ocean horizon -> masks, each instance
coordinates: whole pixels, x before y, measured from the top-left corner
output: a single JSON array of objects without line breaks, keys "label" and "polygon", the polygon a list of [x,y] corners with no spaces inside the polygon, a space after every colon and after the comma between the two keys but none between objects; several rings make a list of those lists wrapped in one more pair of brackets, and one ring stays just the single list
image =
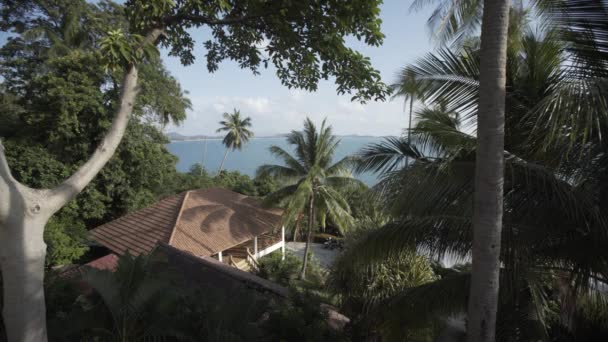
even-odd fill
[{"label": "ocean horizon", "polygon": [[[226,149],[220,137],[203,139],[172,141],[166,145],[169,151],[179,159],[176,167],[179,172],[187,172],[195,163],[201,163],[209,172],[214,173],[218,171]],[[293,151],[284,138],[286,137],[259,137],[253,138],[244,146],[242,150],[230,151],[223,168],[232,171],[238,171],[251,177],[255,177],[255,173],[258,167],[265,164],[280,164],[280,161],[271,155],[269,147],[275,144],[289,151]],[[355,153],[368,144],[380,142],[384,137],[364,136],[341,136],[334,162]],[[379,180],[375,174],[362,174],[354,176],[370,186],[374,185]]]}]

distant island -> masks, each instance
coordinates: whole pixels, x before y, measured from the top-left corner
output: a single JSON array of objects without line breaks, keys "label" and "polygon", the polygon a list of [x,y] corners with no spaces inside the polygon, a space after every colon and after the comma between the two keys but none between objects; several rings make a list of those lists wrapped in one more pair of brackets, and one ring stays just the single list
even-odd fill
[{"label": "distant island", "polygon": [[[209,139],[223,139],[223,136],[198,135],[194,135],[190,136],[181,134],[176,132],[170,132],[165,134],[168,139],[173,142],[182,141],[197,141]],[[284,137],[288,135],[288,133],[284,133],[280,134],[261,136],[257,136],[253,138],[280,138]],[[363,138],[368,137],[378,137],[380,136],[351,134],[349,135],[338,135],[338,137],[359,137]]]}]

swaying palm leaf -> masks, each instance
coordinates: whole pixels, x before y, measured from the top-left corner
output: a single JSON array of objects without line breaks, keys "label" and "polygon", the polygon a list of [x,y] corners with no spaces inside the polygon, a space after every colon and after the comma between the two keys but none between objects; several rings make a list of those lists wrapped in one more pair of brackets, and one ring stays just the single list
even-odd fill
[{"label": "swaying palm leaf", "polygon": [[227,132],[223,140],[223,143],[226,147],[226,151],[218,172],[221,172],[228,153],[231,150],[241,150],[242,148],[249,140],[253,136],[253,132],[248,128],[252,126],[250,117],[242,118],[240,111],[234,109],[233,113],[223,113],[224,120],[219,122],[221,126],[217,131],[218,133],[223,132]]},{"label": "swaying palm leaf", "polygon": [[[608,246],[608,220],[597,199],[606,197],[595,187],[601,184],[605,145],[597,143],[584,145],[577,140],[606,128],[606,124],[596,120],[593,127],[584,127],[604,111],[603,92],[597,82],[602,79],[587,76],[570,81],[570,70],[561,68],[564,62],[563,50],[550,33],[542,39],[528,33],[510,50],[508,77],[503,228],[501,258],[503,264],[497,333],[497,340],[548,339],[548,301],[557,301],[560,312],[569,310],[567,304],[549,290],[557,287],[549,280],[557,278],[573,293],[587,293],[599,304],[607,297],[593,285],[599,279],[606,279],[608,260],[601,251]],[[437,260],[445,256],[467,261],[471,249],[474,160],[475,137],[462,132],[461,117],[475,123],[477,94],[476,51],[464,47],[457,53],[441,52],[417,63],[413,68],[425,83],[421,88],[428,102],[436,107],[424,109],[418,113],[412,143],[396,138],[364,149],[359,155],[361,162],[359,169],[380,172],[383,180],[376,188],[394,215],[394,221],[360,239],[357,244],[358,252],[349,258],[354,267],[365,269],[366,265],[393,257],[402,251],[413,248]],[[419,318],[425,310],[415,306],[420,294],[408,297],[406,292],[393,313],[388,311],[387,315],[404,319],[396,321],[404,327],[408,317]],[[590,162],[578,158],[569,161],[567,155],[556,164],[551,156],[562,146],[578,147]],[[551,149],[545,143],[552,135],[558,137],[559,144]],[[402,161],[405,155],[416,159],[416,163],[406,168]],[[438,293],[423,298],[447,298]],[[594,84],[595,91],[587,86],[579,87],[580,83]],[[428,155],[412,153],[417,150],[423,151]]]},{"label": "swaying palm leaf", "polygon": [[475,33],[480,26],[483,1],[479,0],[415,0],[410,7],[410,11],[416,11],[431,4],[437,4],[427,22],[427,24],[434,38],[441,43],[446,43],[451,41],[456,46],[462,44],[465,39]]},{"label": "swaying palm leaf", "polygon": [[[344,158],[333,164],[332,163],[336,149],[340,142],[332,133],[331,126],[327,126],[324,119],[319,131],[311,120],[306,118],[303,131],[292,131],[287,137],[287,142],[294,147],[295,156],[277,146],[271,146],[269,150],[276,157],[282,161],[284,165],[265,165],[258,167],[257,176],[274,176],[287,185],[266,197],[265,202],[269,205],[280,205],[285,209],[283,220],[286,226],[295,226],[294,222],[304,213],[308,214],[309,227],[308,231],[307,250],[316,225],[325,226],[327,220],[340,230],[345,230],[351,223],[350,209],[348,203],[336,189],[348,186],[358,186],[360,182],[353,180],[348,169],[354,163],[351,157]],[[303,262],[302,276],[305,276],[306,262]],[[314,210],[309,209],[312,201]],[[307,252],[303,259],[307,260]]]}]

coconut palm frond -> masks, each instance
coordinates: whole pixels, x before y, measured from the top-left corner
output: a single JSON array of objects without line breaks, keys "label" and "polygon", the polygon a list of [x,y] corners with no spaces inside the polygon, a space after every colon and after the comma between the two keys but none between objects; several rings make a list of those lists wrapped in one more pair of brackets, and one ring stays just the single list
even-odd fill
[{"label": "coconut palm frond", "polygon": [[280,159],[285,165],[302,174],[306,174],[306,165],[304,165],[289,153],[279,146],[273,145],[269,149],[272,155]]},{"label": "coconut palm frond", "polygon": [[296,170],[292,168],[281,165],[261,165],[256,171],[256,177],[264,177],[269,176],[277,179],[281,181],[285,181],[289,182],[289,181],[297,179],[302,174]]},{"label": "coconut palm frond", "polygon": [[274,192],[267,195],[264,199],[263,204],[269,207],[279,205],[277,206],[282,206],[285,202],[298,188],[298,184],[291,184],[280,189]]},{"label": "coconut palm frond", "polygon": [[351,156],[347,156],[330,166],[325,170],[326,177],[342,176],[347,177],[351,176],[351,171],[358,161],[355,157]]},{"label": "coconut palm frond", "polygon": [[412,69],[418,79],[425,83],[422,91],[427,102],[432,102],[443,103],[447,110],[459,112],[464,114],[463,118],[468,120],[476,115],[478,98],[479,76],[479,56],[478,52],[466,47],[457,53],[445,48],[441,48],[435,53],[430,53],[416,61],[410,68]]},{"label": "coconut palm frond", "polygon": [[324,184],[332,188],[337,189],[345,190],[354,189],[363,189],[367,187],[363,182],[357,179],[351,177],[337,176],[332,176],[324,179]]},{"label": "coconut palm frond", "polygon": [[312,188],[312,183],[310,179],[305,178],[298,182],[297,186],[293,192],[286,199],[284,206],[285,210],[283,216],[283,222],[288,224],[296,219],[302,212],[306,212],[307,207],[311,197],[313,193]]},{"label": "coconut palm frond", "polygon": [[315,198],[326,217],[330,219],[333,224],[342,232],[352,225],[353,220],[350,214],[350,208],[348,203],[341,193],[331,187],[323,186],[318,189],[317,194]]},{"label": "coconut palm frond", "polygon": [[423,92],[425,84],[422,80],[418,79],[416,72],[412,69],[408,67],[404,67],[398,72],[396,76],[396,80],[391,86],[393,92],[392,99],[399,97],[404,97],[404,104],[407,102],[412,102],[418,99],[422,100],[424,96],[424,92]]},{"label": "coconut palm frond", "polygon": [[234,150],[238,149],[239,151],[245,145],[254,134],[249,128],[252,126],[250,117],[243,118],[238,110],[234,109],[233,113],[223,113],[224,120],[219,122],[220,126],[217,130],[217,132],[228,132],[225,136],[223,140],[224,145],[228,148]]},{"label": "coconut palm frond", "polygon": [[443,44],[450,42],[455,46],[461,46],[464,40],[468,37],[475,33],[479,28],[481,24],[481,17],[483,0],[456,0],[446,1],[424,0],[415,0],[410,7],[410,11],[417,11],[431,4],[436,6],[427,21],[427,25],[434,38],[438,43]]},{"label": "coconut palm frond", "polygon": [[559,82],[550,89],[548,94],[532,109],[526,119],[533,121],[535,132],[544,131],[547,143],[554,143],[560,139],[566,138],[572,143],[578,140],[586,142],[592,139],[604,139],[601,135],[604,123],[608,118],[608,77],[588,77],[582,78],[569,76],[566,71]]},{"label": "coconut palm frond", "polygon": [[453,157],[465,154],[471,154],[474,150],[476,146],[476,138],[461,131],[461,122],[458,113],[449,111],[443,106],[440,105],[434,108],[424,108],[416,114],[417,125],[410,131],[416,138],[416,143],[422,150],[427,151],[432,155],[443,158]]},{"label": "coconut palm frond", "polygon": [[358,163],[355,169],[356,173],[372,172],[382,174],[398,170],[405,166],[406,158],[419,159],[425,159],[425,156],[417,149],[415,145],[408,143],[406,138],[388,137],[381,142],[368,145],[358,152],[356,156]]},{"label": "coconut palm frond", "polygon": [[560,35],[558,37],[567,43],[569,52],[574,56],[575,62],[579,67],[595,72],[606,73],[606,64],[608,60],[608,25],[605,19],[608,15],[608,3],[604,0],[575,0],[563,1],[541,0],[536,2],[541,14],[548,17],[548,21],[553,25],[558,28]]},{"label": "coconut palm frond", "polygon": [[466,311],[470,282],[470,273],[457,272],[452,275],[412,288],[404,290],[401,294],[375,304],[375,310],[383,319],[382,330],[390,335],[399,334],[409,334],[409,328],[415,331],[425,327],[427,335],[429,330],[433,331],[435,327],[441,327],[449,318],[461,316]]}]

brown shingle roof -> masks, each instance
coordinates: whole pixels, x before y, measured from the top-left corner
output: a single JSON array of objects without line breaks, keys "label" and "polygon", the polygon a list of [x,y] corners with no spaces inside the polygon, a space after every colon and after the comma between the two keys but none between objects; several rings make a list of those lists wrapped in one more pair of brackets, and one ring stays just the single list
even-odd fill
[{"label": "brown shingle roof", "polygon": [[149,253],[159,241],[200,256],[209,256],[252,239],[257,236],[279,227],[281,211],[277,209],[264,209],[256,199],[221,188],[189,191],[164,199],[149,207],[135,212],[105,224],[93,230],[92,235],[94,239],[114,252],[121,254],[128,250],[134,254]]}]

